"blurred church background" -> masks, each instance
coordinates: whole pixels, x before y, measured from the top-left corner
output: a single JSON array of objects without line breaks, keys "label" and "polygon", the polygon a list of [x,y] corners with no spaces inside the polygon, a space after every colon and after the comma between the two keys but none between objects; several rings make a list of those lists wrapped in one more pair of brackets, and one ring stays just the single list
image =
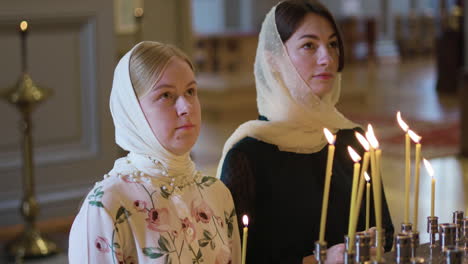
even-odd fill
[{"label": "blurred church background", "polygon": [[[195,161],[206,174],[214,175],[224,142],[236,127],[247,120],[257,118],[253,69],[258,33],[264,16],[278,0],[127,0],[37,1],[0,1],[0,90],[13,86],[21,74],[19,23],[23,18],[29,21],[28,52],[29,72],[35,82],[54,91],[54,96],[38,107],[32,117],[35,160],[35,189],[41,211],[37,222],[41,231],[58,241],[62,251],[66,252],[68,231],[82,200],[93,185],[111,168],[115,159],[124,153],[114,144],[114,131],[108,105],[114,68],[119,58],[140,40],[153,40],[175,44],[191,55],[196,65],[199,92],[203,113],[203,125],[200,138],[192,154]],[[468,8],[463,0],[323,0],[338,20],[344,37],[347,63],[343,72],[342,95],[338,108],[351,119],[364,125],[371,122],[382,140],[384,160],[383,180],[396,229],[402,220],[404,163],[403,158],[403,135],[395,120],[396,111],[400,110],[412,128],[423,137],[423,154],[431,160],[440,179],[437,189],[436,212],[442,222],[451,221],[451,211],[466,209],[468,200],[468,105],[464,100],[468,99],[467,47],[468,23],[464,18]],[[22,170],[20,115],[16,109],[3,100],[0,104],[1,121],[0,142],[0,246],[12,240],[22,229],[22,218],[19,209],[22,193]],[[420,225],[421,239],[426,242],[425,219],[429,211],[429,179],[423,171],[421,178]],[[50,259],[29,263],[67,263],[65,253]],[[5,252],[0,251],[0,264],[4,260]]]}]

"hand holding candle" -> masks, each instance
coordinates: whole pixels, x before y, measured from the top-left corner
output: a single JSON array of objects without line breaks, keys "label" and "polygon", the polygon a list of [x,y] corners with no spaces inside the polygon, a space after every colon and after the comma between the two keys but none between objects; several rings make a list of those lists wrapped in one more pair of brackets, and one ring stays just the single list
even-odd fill
[{"label": "hand holding candle", "polygon": [[430,210],[431,214],[431,217],[434,217],[435,213],[434,214],[435,192],[435,185],[436,181],[434,175],[434,171],[429,161],[425,159],[423,159],[424,164],[427,171],[431,178],[431,206]]},{"label": "hand holding candle", "polygon": [[243,231],[242,249],[242,262],[240,263],[245,264],[246,262],[246,252],[247,246],[248,228],[248,224],[249,220],[247,215],[243,215],[243,218],[242,218],[244,226]]},{"label": "hand holding candle", "polygon": [[329,142],[328,151],[326,171],[324,188],[322,204],[321,217],[320,226],[319,241],[324,244],[325,241],[325,233],[327,213],[329,193],[333,162],[335,146],[334,147],[335,137],[326,127],[323,130],[328,142]]},{"label": "hand holding candle", "polygon": [[418,219],[419,197],[419,191],[420,173],[421,151],[421,145],[420,143],[421,137],[419,136],[411,130],[408,130],[408,134],[412,140],[416,143],[415,159],[415,186],[414,199],[414,203],[413,222],[414,226],[413,230],[418,230]]},{"label": "hand holding candle", "polygon": [[398,110],[397,115],[397,120],[400,126],[405,133],[405,204],[404,219],[404,223],[409,223],[409,218],[410,190],[410,181],[411,183],[410,174],[410,157],[411,153],[410,144],[410,138],[408,133],[409,127],[403,120],[401,117],[401,114]]}]

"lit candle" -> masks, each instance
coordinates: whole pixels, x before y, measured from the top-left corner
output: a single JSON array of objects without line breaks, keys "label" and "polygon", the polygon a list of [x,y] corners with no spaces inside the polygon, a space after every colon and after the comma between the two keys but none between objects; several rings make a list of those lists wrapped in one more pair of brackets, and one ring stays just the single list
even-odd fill
[{"label": "lit candle", "polygon": [[366,171],[365,173],[366,187],[366,211],[365,230],[369,230],[370,226],[370,178]]},{"label": "lit candle", "polygon": [[242,220],[244,225],[243,232],[242,249],[242,262],[240,263],[245,264],[246,262],[246,252],[247,246],[248,228],[248,224],[249,220],[247,215],[243,215],[243,219]]},{"label": "lit candle", "polygon": [[366,172],[368,168],[369,162],[370,152],[369,154],[370,146],[370,145],[363,135],[358,132],[355,132],[355,135],[358,140],[363,147],[364,147],[365,151],[359,179],[358,196],[356,198],[357,206],[356,208],[359,212],[361,200],[363,195],[359,193],[361,191],[362,193],[364,186],[364,180],[365,182],[364,176],[364,172]]},{"label": "lit candle", "polygon": [[404,219],[404,223],[409,223],[409,219],[410,193],[410,181],[411,183],[410,174],[410,157],[411,153],[410,144],[410,138],[408,133],[409,127],[403,120],[401,117],[401,114],[398,110],[397,115],[397,120],[400,126],[403,130],[405,133],[405,202]]},{"label": "lit candle", "polygon": [[356,218],[357,221],[356,214],[355,206],[356,202],[356,191],[358,183],[358,179],[360,172],[360,163],[361,158],[355,151],[352,147],[348,146],[348,151],[351,157],[354,162],[353,181],[352,188],[350,208],[350,212],[348,230],[349,243],[350,247],[350,251],[353,252],[353,248],[355,236],[355,231],[356,227],[354,224]]},{"label": "lit candle", "polygon": [[380,261],[382,257],[381,244],[381,239],[380,239],[382,227],[382,212],[381,205],[382,207],[381,194],[382,190],[381,189],[380,163],[381,152],[379,148],[379,144],[375,136],[372,126],[369,123],[368,127],[368,131],[366,133],[366,137],[369,142],[371,146],[371,174],[373,182],[372,187],[373,185],[374,202],[376,222],[376,227],[378,231],[377,246],[377,260]]},{"label": "lit candle", "polygon": [[359,183],[358,192],[355,203],[354,210],[355,211],[354,215],[355,219],[353,221],[354,230],[356,230],[357,224],[358,219],[361,206],[362,199],[364,191],[364,185],[365,183],[364,174],[367,170],[369,162],[370,152],[369,154],[370,146],[370,145],[363,135],[362,136],[359,132],[355,132],[355,135],[358,140],[364,148],[366,150],[364,154],[363,161],[359,178]]},{"label": "lit candle", "polygon": [[435,185],[436,181],[434,175],[434,171],[429,161],[425,159],[423,159],[424,164],[427,171],[431,178],[431,206],[430,210],[431,212],[431,217],[434,217],[435,213],[434,209],[435,199]]},{"label": "lit candle", "polygon": [[333,162],[334,152],[335,148],[334,144],[335,140],[335,136],[325,127],[323,130],[329,144],[328,147],[328,151],[326,171],[324,189],[322,204],[321,219],[320,226],[319,241],[324,244],[325,241],[325,233],[327,213],[329,193]]},{"label": "lit candle", "polygon": [[26,21],[22,21],[20,22],[20,26],[21,46],[21,53],[22,65],[22,69],[23,73],[26,73],[27,71],[27,40],[28,22]]},{"label": "lit candle", "polygon": [[414,207],[413,220],[414,226],[413,230],[418,230],[418,224],[419,192],[420,173],[421,151],[421,145],[420,143],[421,137],[419,136],[411,130],[410,131],[409,129],[408,134],[412,140],[416,143],[415,158],[415,182],[414,203]]}]

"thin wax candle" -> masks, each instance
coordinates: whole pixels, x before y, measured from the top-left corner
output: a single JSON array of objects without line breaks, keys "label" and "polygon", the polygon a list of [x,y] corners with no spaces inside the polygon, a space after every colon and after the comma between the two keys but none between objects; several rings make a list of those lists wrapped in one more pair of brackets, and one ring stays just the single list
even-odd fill
[{"label": "thin wax candle", "polygon": [[352,191],[351,196],[351,201],[350,214],[348,228],[348,236],[350,240],[349,242],[350,248],[350,252],[353,252],[353,248],[355,236],[356,225],[354,224],[357,220],[355,206],[356,193],[357,185],[358,178],[360,174],[360,163],[361,158],[355,151],[352,147],[348,146],[348,151],[351,157],[354,162],[353,181]]},{"label": "thin wax candle", "polygon": [[381,197],[381,185],[380,166],[380,162],[381,152],[378,148],[379,144],[375,136],[372,126],[369,123],[368,127],[368,131],[366,133],[366,137],[371,145],[371,174],[373,182],[374,206],[375,210],[376,224],[376,228],[378,232],[377,243],[376,255],[377,261],[381,261],[382,257],[381,243],[382,243],[381,239],[380,239],[382,227],[382,218],[381,216],[382,212],[381,208],[382,204]]},{"label": "thin wax candle", "polygon": [[366,211],[365,226],[365,230],[369,230],[370,226],[370,178],[366,171],[365,173],[366,185]]},{"label": "thin wax candle", "polygon": [[319,241],[323,244],[325,241],[325,233],[326,223],[328,204],[330,184],[331,180],[332,172],[333,161],[335,148],[334,144],[335,140],[335,137],[328,129],[324,128],[324,133],[326,137],[329,144],[328,147],[328,151],[326,171],[324,189],[322,204],[321,219],[320,226]]},{"label": "thin wax candle", "polygon": [[435,185],[436,181],[434,175],[434,171],[429,161],[425,159],[423,159],[424,164],[426,169],[428,173],[431,178],[431,206],[430,210],[431,214],[431,217],[434,217],[435,213],[434,205],[435,203]]},{"label": "thin wax candle", "polygon": [[420,143],[421,137],[419,136],[411,130],[410,131],[409,129],[408,134],[414,143],[416,143],[415,156],[415,169],[414,173],[415,177],[415,188],[414,195],[413,222],[414,226],[413,230],[418,230],[418,220],[419,198],[419,191],[420,173],[421,151],[421,145]]},{"label": "thin wax candle", "polygon": [[242,250],[241,263],[244,264],[246,263],[246,254],[247,246],[248,228],[248,224],[249,220],[246,214],[245,216],[244,214],[243,218],[243,222],[244,226],[243,231]]},{"label": "thin wax candle", "polygon": [[410,208],[409,210],[410,202],[410,182],[411,184],[410,172],[411,168],[410,167],[410,157],[411,153],[410,142],[410,138],[408,133],[409,127],[403,120],[401,117],[401,114],[398,110],[397,115],[397,120],[400,126],[405,133],[405,196],[404,219],[404,223],[409,223],[409,214]]}]

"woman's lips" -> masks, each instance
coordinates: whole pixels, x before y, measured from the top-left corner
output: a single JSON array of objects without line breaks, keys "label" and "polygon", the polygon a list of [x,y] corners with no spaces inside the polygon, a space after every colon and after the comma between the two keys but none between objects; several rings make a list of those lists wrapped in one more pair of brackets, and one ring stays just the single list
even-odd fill
[{"label": "woman's lips", "polygon": [[331,74],[326,73],[323,73],[315,75],[312,77],[318,79],[323,80],[329,80],[333,78],[333,75]]},{"label": "woman's lips", "polygon": [[176,128],[177,130],[181,129],[179,130],[186,130],[191,129],[195,127],[195,125],[191,124],[187,124]]}]

